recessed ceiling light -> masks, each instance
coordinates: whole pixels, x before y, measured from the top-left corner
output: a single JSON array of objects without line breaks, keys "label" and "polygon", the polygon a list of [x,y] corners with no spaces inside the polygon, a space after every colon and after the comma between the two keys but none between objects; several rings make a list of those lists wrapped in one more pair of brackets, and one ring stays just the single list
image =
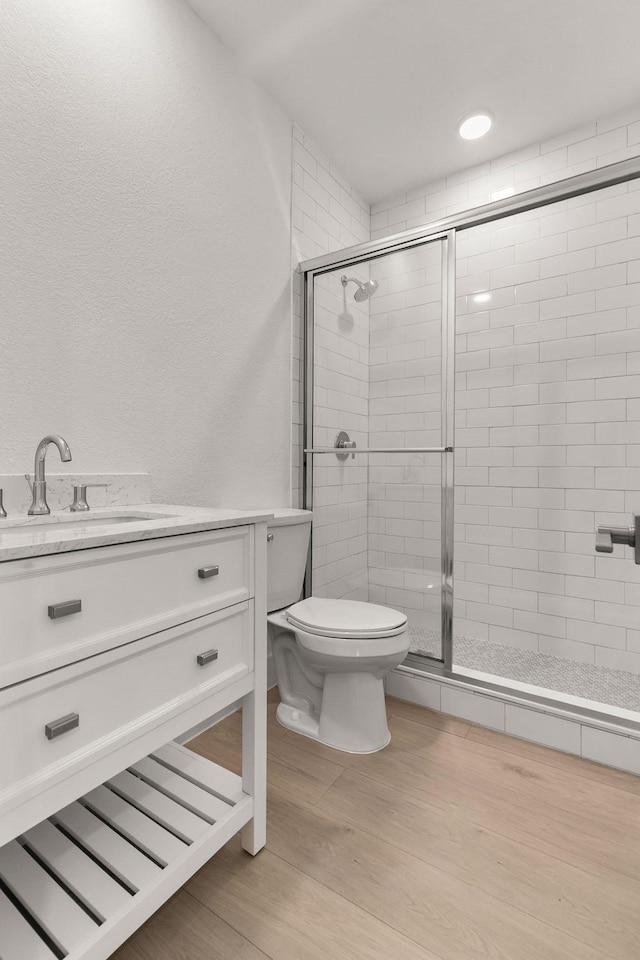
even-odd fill
[{"label": "recessed ceiling light", "polygon": [[491,128],[493,121],[492,115],[486,110],[480,110],[465,116],[458,122],[458,132],[463,139],[472,140],[477,139],[485,135]]}]

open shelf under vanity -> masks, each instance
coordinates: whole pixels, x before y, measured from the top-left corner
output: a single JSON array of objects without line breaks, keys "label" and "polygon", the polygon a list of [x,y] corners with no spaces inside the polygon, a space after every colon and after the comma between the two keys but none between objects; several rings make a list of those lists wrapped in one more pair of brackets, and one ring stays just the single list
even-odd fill
[{"label": "open shelf under vanity", "polygon": [[0,848],[0,921],[3,960],[103,960],[253,816],[254,799],[242,791],[242,778],[172,741]]}]

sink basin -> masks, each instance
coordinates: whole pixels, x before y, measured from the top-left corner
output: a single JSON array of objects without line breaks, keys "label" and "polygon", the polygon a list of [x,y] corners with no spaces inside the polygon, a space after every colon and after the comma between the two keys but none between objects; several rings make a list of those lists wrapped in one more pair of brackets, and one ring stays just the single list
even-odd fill
[{"label": "sink basin", "polygon": [[70,516],[62,520],[50,520],[48,516],[29,518],[18,525],[4,527],[0,524],[0,534],[1,538],[30,536],[48,537],[62,532],[72,534],[81,534],[96,528],[129,523],[152,522],[168,518],[172,515],[160,514],[114,514],[109,516],[95,517],[88,517],[84,515]]}]

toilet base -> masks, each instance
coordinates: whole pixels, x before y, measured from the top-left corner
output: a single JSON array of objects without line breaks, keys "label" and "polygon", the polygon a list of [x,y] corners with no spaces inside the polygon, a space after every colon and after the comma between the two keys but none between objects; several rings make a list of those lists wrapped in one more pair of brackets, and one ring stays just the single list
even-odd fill
[{"label": "toilet base", "polygon": [[391,738],[387,723],[383,681],[369,673],[359,673],[347,672],[326,674],[322,695],[322,706],[318,717],[296,706],[281,702],[277,710],[277,720],[284,727],[332,748],[353,754],[369,754],[377,752],[387,746]]}]

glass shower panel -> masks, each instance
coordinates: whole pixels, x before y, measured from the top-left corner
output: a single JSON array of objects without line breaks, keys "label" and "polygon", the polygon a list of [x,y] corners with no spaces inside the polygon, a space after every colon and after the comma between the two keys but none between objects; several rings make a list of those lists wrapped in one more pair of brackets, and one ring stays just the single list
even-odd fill
[{"label": "glass shower panel", "polygon": [[[355,301],[353,294],[358,288],[352,282],[345,288],[341,282],[344,271],[328,273],[314,278],[313,448],[333,447],[338,433],[342,430],[360,447],[366,447],[368,438],[369,342],[369,300]],[[342,599],[368,600],[367,540],[368,484],[367,458],[360,456],[348,461],[333,455],[320,455],[313,458],[313,498],[312,579],[314,595]],[[359,278],[368,280],[368,268],[361,268],[356,272]]]},{"label": "glass shower panel", "polygon": [[[437,242],[396,252],[371,263],[371,276],[379,282],[378,294],[370,300],[370,372],[369,439],[371,448],[398,447],[439,447],[442,443],[442,242]],[[411,653],[441,657],[441,571],[442,567],[441,504],[441,455],[423,453],[371,454],[369,468],[369,599],[403,610],[409,618]]]},{"label": "glass shower panel", "polygon": [[[408,614],[413,653],[441,658],[442,507],[442,455],[421,449],[442,446],[442,242],[437,240],[316,276],[314,283],[313,449],[332,448],[341,430],[356,444],[354,452],[313,456],[313,494],[314,526],[312,560],[312,588],[315,595],[380,602]],[[361,300],[361,288],[350,277],[366,285],[362,293],[374,293]]]},{"label": "glass shower panel", "polygon": [[628,525],[640,505],[640,182],[633,181],[461,232],[458,239],[457,322],[457,560],[454,662],[457,666],[618,708],[640,711],[640,571],[618,546],[612,558],[594,553],[597,525]]},{"label": "glass shower panel", "polygon": [[439,454],[376,455],[371,454],[369,469],[369,600],[401,610],[408,616],[411,654],[441,659],[442,650],[441,619],[442,592],[441,481],[441,463]]}]

